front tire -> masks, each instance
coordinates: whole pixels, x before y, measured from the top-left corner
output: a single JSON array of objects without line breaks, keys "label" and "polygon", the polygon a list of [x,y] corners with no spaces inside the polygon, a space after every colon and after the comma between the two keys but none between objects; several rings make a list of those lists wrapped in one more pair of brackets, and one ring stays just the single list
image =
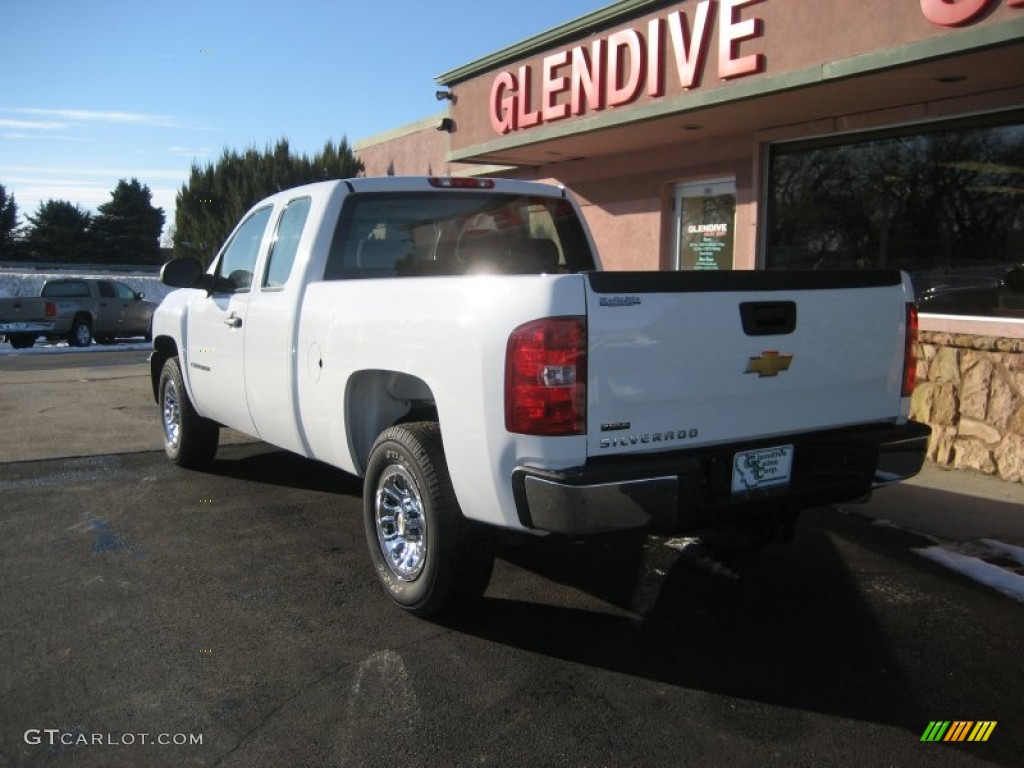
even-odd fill
[{"label": "front tire", "polygon": [[386,593],[404,610],[423,618],[432,617],[453,606],[479,598],[486,588],[493,568],[494,552],[490,534],[483,526],[464,517],[455,497],[444,456],[439,425],[434,422],[418,422],[391,427],[379,436],[370,454],[364,488],[364,527],[373,567]]},{"label": "front tire", "polygon": [[159,400],[166,455],[171,462],[186,468],[199,469],[209,466],[215,455],[219,440],[219,424],[199,416],[191,403],[184,385],[178,357],[170,357],[163,365],[158,386]]}]

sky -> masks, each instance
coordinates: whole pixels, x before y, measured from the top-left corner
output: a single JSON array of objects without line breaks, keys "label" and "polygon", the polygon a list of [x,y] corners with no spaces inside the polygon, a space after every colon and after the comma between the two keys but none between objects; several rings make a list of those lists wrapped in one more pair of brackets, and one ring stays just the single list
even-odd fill
[{"label": "sky", "polygon": [[443,111],[433,77],[612,3],[608,0],[517,0],[513,3],[465,0],[399,0],[359,3],[336,0],[249,0],[178,0],[166,3],[112,0],[1,0],[0,15],[0,184],[15,197],[21,223],[47,199],[68,200],[91,212],[108,200],[119,179],[137,178],[153,192],[153,204],[165,210],[167,226],[173,222],[174,199],[194,163],[214,162],[225,149],[261,148],[287,137],[294,153],[313,154],[328,141],[347,137],[351,144]]}]

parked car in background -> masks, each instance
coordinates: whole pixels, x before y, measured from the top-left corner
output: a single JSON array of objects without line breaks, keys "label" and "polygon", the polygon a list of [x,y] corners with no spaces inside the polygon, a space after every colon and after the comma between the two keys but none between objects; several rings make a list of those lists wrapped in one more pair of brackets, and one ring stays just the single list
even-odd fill
[{"label": "parked car in background", "polygon": [[0,299],[0,331],[15,349],[32,347],[38,338],[43,337],[50,341],[67,340],[71,346],[88,347],[94,339],[101,344],[108,344],[119,338],[143,337],[151,339],[152,317],[158,303],[145,300],[145,295],[118,281],[103,279],[64,278],[46,281],[39,297]]}]

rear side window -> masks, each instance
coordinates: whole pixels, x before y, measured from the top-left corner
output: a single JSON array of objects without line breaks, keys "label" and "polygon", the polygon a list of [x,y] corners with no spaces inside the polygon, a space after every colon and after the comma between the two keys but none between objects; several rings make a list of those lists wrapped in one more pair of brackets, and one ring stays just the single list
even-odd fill
[{"label": "rear side window", "polygon": [[106,281],[100,281],[97,285],[99,296],[102,298],[116,298],[116,293],[113,285]]},{"label": "rear side window", "polygon": [[262,283],[263,288],[281,288],[289,277],[296,254],[298,245],[311,205],[311,198],[306,197],[290,201],[281,216],[275,237],[270,247],[267,266]]},{"label": "rear side window", "polygon": [[363,278],[497,273],[512,274],[566,273],[591,269],[594,263],[581,225],[570,203],[560,198],[487,193],[438,192],[428,193],[353,194],[346,200],[335,230],[324,276],[325,280]]},{"label": "rear side window", "polygon": [[273,209],[269,206],[253,213],[241,226],[225,248],[218,266],[218,275],[226,279],[230,285],[226,292],[234,293],[247,292],[251,289],[252,279],[259,253],[259,248]]},{"label": "rear side window", "polygon": [[86,298],[90,296],[88,287],[83,281],[60,281],[46,284],[41,293],[41,297],[56,298]]}]

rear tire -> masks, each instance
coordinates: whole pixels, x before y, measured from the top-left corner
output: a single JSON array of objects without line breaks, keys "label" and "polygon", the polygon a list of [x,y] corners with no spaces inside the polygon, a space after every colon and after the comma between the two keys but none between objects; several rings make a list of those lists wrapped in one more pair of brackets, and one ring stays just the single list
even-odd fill
[{"label": "rear tire", "polygon": [[417,616],[427,618],[480,597],[488,585],[493,568],[494,550],[490,531],[485,526],[464,518],[454,494],[444,455],[439,425],[434,422],[417,422],[392,427],[382,433],[375,443],[369,458],[364,489],[364,527],[373,567],[384,590],[398,606]]},{"label": "rear tire", "polygon": [[92,334],[91,327],[87,319],[81,318],[75,318],[72,325],[68,338],[69,345],[73,347],[87,347],[91,345],[92,341]]},{"label": "rear tire", "polygon": [[200,416],[191,403],[184,385],[178,358],[172,357],[164,362],[159,381],[158,392],[166,455],[171,462],[186,468],[200,469],[211,464],[217,450],[219,439],[219,424]]},{"label": "rear tire", "polygon": [[35,343],[35,336],[28,334],[16,334],[8,337],[8,341],[13,349],[27,349],[33,347]]}]

